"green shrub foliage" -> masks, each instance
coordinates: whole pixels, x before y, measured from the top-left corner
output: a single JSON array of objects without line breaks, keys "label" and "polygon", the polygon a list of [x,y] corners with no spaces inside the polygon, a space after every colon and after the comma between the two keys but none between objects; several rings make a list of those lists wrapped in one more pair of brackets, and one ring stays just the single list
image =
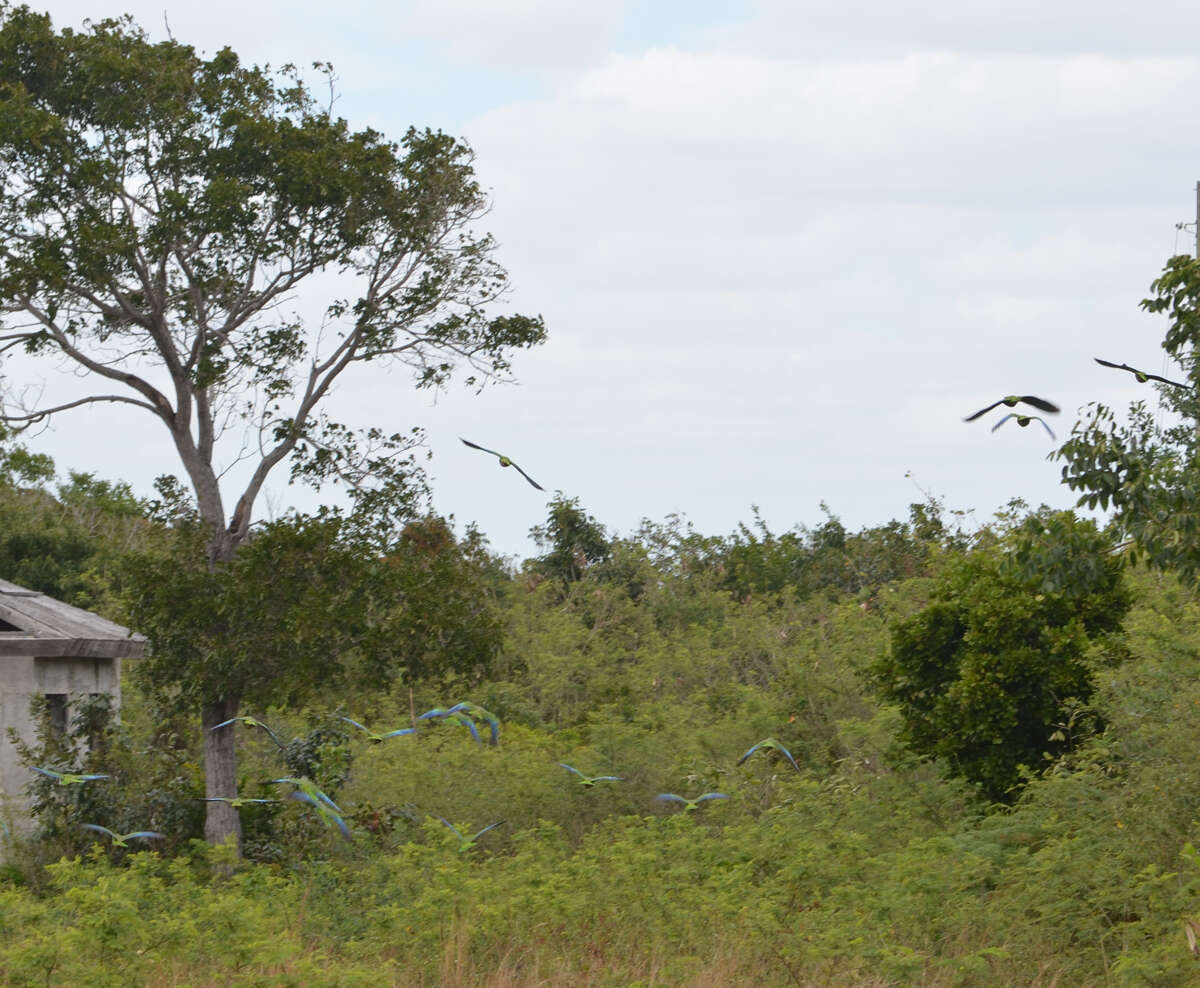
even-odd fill
[{"label": "green shrub foliage", "polygon": [[[939,579],[928,607],[894,627],[889,653],[872,670],[884,697],[899,704],[904,721],[903,737],[916,753],[941,759],[951,772],[977,785],[990,800],[1010,800],[1025,771],[1039,771],[1046,761],[1067,751],[1083,725],[1072,722],[1072,714],[1087,704],[1096,686],[1088,657],[1093,637],[1117,631],[1130,604],[1119,559],[1112,558],[1107,541],[1093,523],[1062,513],[1046,518],[1036,518],[998,542],[980,547],[955,561]],[[1025,572],[1031,549],[1019,542],[1033,531],[1041,533],[1040,553],[1076,575],[1072,581],[1055,578],[1050,571]]]}]

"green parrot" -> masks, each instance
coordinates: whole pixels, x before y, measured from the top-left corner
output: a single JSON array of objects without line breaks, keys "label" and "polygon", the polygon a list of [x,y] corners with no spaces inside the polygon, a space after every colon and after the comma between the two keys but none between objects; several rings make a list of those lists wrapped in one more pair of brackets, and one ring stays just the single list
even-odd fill
[{"label": "green parrot", "polygon": [[471,448],[486,452],[497,457],[502,467],[513,467],[536,489],[544,492],[544,488],[535,481],[527,474],[512,460],[508,457],[502,454],[478,445],[460,437],[461,441],[466,445]]},{"label": "green parrot", "polygon": [[1019,403],[1025,403],[1048,413],[1056,413],[1060,411],[1059,407],[1050,402],[1032,395],[1010,395],[1001,399],[965,418],[964,421],[970,422],[982,416],[993,409],[1001,405],[1005,405],[1009,407],[1014,407]]}]

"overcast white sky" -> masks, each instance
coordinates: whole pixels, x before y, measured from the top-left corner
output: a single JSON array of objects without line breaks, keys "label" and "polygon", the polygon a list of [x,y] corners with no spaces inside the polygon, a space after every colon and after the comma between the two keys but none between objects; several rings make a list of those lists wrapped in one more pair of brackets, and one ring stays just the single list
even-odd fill
[{"label": "overcast white sky", "polygon": [[[340,78],[339,114],[397,137],[412,123],[462,136],[477,150],[476,172],[495,200],[488,222],[513,281],[512,310],[545,315],[550,341],[514,361],[519,385],[427,396],[413,392],[403,372],[343,387],[333,411],[355,422],[428,430],[435,509],[478,524],[501,552],[529,556],[528,528],[545,520],[547,498],[457,441],[460,435],[508,453],[547,488],[573,496],[613,532],[680,511],[706,534],[728,533],[758,505],[773,530],[820,522],[822,499],[852,529],[904,517],[920,486],[982,520],[1011,498],[1069,506],[1044,431],[961,421],[965,415],[1009,392],[1041,394],[1064,408],[1052,422],[1061,442],[1088,400],[1123,404],[1154,393],[1091,362],[1096,355],[1161,373],[1164,321],[1137,308],[1170,254],[1191,251],[1195,180],[1200,179],[1200,129],[1192,117],[1200,80],[1200,5],[1190,2],[907,2],[896,0],[564,3],[560,0],[445,0],[393,4],[152,0],[101,5],[64,0],[48,5],[57,26],[129,11],[155,38],[164,37],[164,5],[173,37],[210,53],[229,44],[249,63],[333,61]],[[65,417],[35,442],[62,466],[127,479],[146,493],[155,474],[176,469],[169,443],[135,412]],[[297,497],[276,484],[275,509]]]}]

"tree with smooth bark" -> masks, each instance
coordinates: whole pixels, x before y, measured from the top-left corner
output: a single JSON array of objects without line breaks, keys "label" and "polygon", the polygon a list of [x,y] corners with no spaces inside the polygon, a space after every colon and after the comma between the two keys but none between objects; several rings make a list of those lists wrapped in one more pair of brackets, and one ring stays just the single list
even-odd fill
[{"label": "tree with smooth bark", "polygon": [[[343,486],[355,515],[385,534],[410,515],[424,487],[413,457],[420,431],[358,430],[327,415],[334,388],[368,364],[399,363],[412,371],[417,389],[443,388],[461,367],[472,386],[507,376],[511,351],[540,343],[546,336],[541,318],[494,312],[509,283],[491,238],[474,230],[487,208],[468,145],[437,131],[411,129],[396,143],[370,128],[355,131],[332,111],[333,70],[326,65],[332,99],[320,106],[296,69],[247,68],[228,47],[207,58],[173,39],[155,44],[129,17],[56,31],[47,15],[2,3],[0,10],[0,356],[17,353],[74,369],[77,393],[46,403],[27,403],[28,390],[5,379],[0,424],[16,431],[71,410],[114,405],[154,417],[167,429],[202,527],[204,563],[212,574],[229,568],[249,539],[257,501],[271,472],[283,465],[293,481]],[[236,797],[235,732],[208,729],[235,716],[247,692],[261,693],[249,668],[229,686],[191,662],[197,681],[180,685],[202,713],[210,797]],[[227,802],[208,802],[206,837],[216,842],[238,832],[237,813]],[[335,294],[314,303],[314,290]]]}]

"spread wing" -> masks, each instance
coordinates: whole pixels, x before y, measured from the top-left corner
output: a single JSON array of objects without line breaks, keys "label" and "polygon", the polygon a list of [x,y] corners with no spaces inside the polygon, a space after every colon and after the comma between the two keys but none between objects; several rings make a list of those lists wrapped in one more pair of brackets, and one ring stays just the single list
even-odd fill
[{"label": "spread wing", "polygon": [[471,840],[476,841],[485,834],[491,830],[505,823],[507,821],[502,820],[485,827],[474,835]]},{"label": "spread wing", "polygon": [[1192,386],[1179,382],[1173,381],[1159,375],[1148,373],[1132,367],[1126,364],[1118,364],[1098,358],[1093,358],[1097,363],[1103,366],[1133,373],[1138,379],[1155,380],[1179,388],[1190,390]]},{"label": "spread wing", "polygon": [[984,415],[1000,405],[1004,404],[1004,400],[1001,399],[965,418],[964,421],[969,422],[973,421]]},{"label": "spread wing", "polygon": [[112,839],[116,840],[120,839],[117,834],[105,827],[94,824],[86,823],[81,825],[84,828],[106,835]]},{"label": "spread wing", "polygon": [[544,492],[544,488],[530,477],[518,464],[510,460],[511,465],[536,489]]},{"label": "spread wing", "polygon": [[486,452],[499,458],[503,456],[503,454],[471,442],[460,436],[460,440],[467,446],[474,449]]},{"label": "spread wing", "polygon": [[1056,405],[1046,400],[1030,395],[1020,396],[1019,401],[1032,406],[1044,412],[1056,414],[1060,412],[1060,408]]},{"label": "spread wing", "polygon": [[417,733],[417,729],[412,727],[408,728],[400,729],[386,733],[381,736],[384,739],[392,737],[413,734]]}]

